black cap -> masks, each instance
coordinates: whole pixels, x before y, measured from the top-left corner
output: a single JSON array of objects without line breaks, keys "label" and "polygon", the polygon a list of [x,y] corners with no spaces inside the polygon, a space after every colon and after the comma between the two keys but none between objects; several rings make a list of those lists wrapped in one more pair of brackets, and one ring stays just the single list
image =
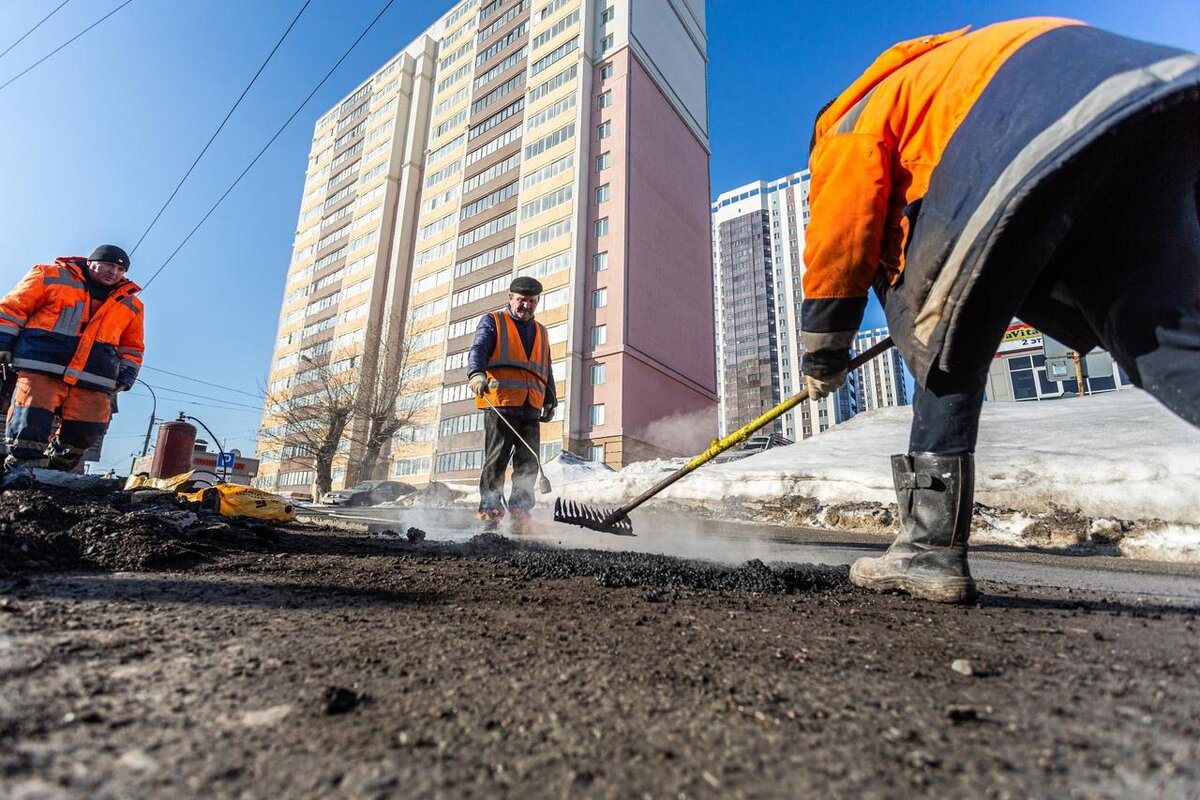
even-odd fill
[{"label": "black cap", "polygon": [[527,276],[520,276],[513,279],[508,290],[512,293],[527,295],[540,295],[543,290],[542,284],[534,278]]},{"label": "black cap", "polygon": [[121,248],[117,246],[109,244],[105,244],[97,247],[88,258],[89,261],[101,261],[119,264],[124,268],[128,269],[130,265],[130,259],[127,253]]}]

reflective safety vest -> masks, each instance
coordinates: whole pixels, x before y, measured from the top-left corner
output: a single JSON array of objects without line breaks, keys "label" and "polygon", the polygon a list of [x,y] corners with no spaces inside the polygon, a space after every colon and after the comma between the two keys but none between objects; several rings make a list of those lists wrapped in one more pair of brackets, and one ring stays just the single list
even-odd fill
[{"label": "reflective safety vest", "polygon": [[520,407],[527,405],[539,409],[543,407],[551,366],[548,336],[545,326],[536,321],[531,353],[526,352],[516,322],[510,314],[502,310],[491,312],[496,330],[496,343],[489,358],[486,374],[489,383],[498,382],[498,387],[489,389],[483,397],[476,397],[476,408],[488,408],[484,397],[497,407]]},{"label": "reflective safety vest", "polygon": [[113,287],[107,298],[94,309],[85,279],[86,258],[58,258],[53,265],[36,265],[0,302],[0,349],[11,350],[14,368],[58,377],[66,384],[110,392],[120,383],[132,386],[139,372],[144,353],[143,306],[136,294],[141,288],[126,279]]}]

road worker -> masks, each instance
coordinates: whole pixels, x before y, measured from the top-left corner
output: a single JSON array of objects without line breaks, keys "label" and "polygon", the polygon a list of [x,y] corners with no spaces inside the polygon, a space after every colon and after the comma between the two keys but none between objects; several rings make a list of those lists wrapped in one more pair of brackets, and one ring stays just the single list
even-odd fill
[{"label": "road worker", "polygon": [[[540,450],[540,424],[552,421],[557,405],[556,388],[550,358],[550,345],[546,327],[533,318],[543,289],[541,283],[532,277],[519,276],[510,283],[507,306],[481,316],[468,357],[468,384],[484,414],[485,454],[480,479],[480,501],[478,515],[487,530],[495,529],[507,509],[517,530],[526,524],[535,501],[534,488],[538,472],[538,462],[533,453]],[[511,494],[504,500],[505,473],[511,461],[513,471]]]},{"label": "road worker", "polygon": [[[125,277],[131,262],[124,249],[108,244],[99,246],[89,257],[60,257],[52,264],[35,265],[0,302],[0,363],[16,369],[17,379],[7,418],[5,480],[11,484],[28,466],[70,471],[103,434],[110,419],[112,395],[129,389],[136,379],[143,360],[143,306],[137,295],[139,287]],[[55,416],[61,421],[54,432]]]},{"label": "road worker", "polygon": [[893,336],[918,383],[908,453],[891,457],[902,531],[883,558],[859,559],[850,570],[853,583],[873,590],[899,590],[940,602],[971,602],[978,593],[966,559],[975,481],[973,456],[988,369],[1007,325],[1016,316],[1083,353],[1098,345],[1109,351],[1133,381],[1192,424],[1200,425],[1200,233],[1196,197],[1200,174],[1200,56],[1129,39],[1065,19],[1035,17],[914,39],[893,46],[818,115],[811,146],[810,218],[806,233],[803,315],[803,368],[811,396],[822,397],[842,386],[870,287],[878,292]]}]

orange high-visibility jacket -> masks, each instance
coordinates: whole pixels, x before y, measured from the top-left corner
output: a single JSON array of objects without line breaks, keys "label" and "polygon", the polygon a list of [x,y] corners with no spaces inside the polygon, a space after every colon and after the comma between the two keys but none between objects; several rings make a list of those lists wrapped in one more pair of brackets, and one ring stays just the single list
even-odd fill
[{"label": "orange high-visibility jacket", "polygon": [[0,302],[0,349],[12,350],[14,368],[58,377],[67,384],[104,391],[113,391],[119,382],[132,387],[141,367],[144,350],[143,305],[135,295],[141,288],[127,279],[118,283],[94,312],[85,279],[86,259],[79,257],[64,257],[49,265],[36,265]]},{"label": "orange high-visibility jacket", "polygon": [[861,322],[869,288],[880,289],[892,333],[920,381],[933,363],[951,366],[954,327],[979,323],[969,312],[988,301],[971,295],[979,274],[1020,203],[1102,135],[1153,105],[1193,91],[1199,79],[1195,55],[1135,41],[1061,18],[1032,18],[999,23],[968,33],[968,28],[900,43],[885,52],[819,116],[811,158],[810,211],[804,258],[802,322],[806,371],[819,375],[838,370],[837,359],[823,362],[822,355],[848,349]]},{"label": "orange high-visibility jacket", "polygon": [[550,349],[548,334],[544,325],[535,321],[535,330],[531,351],[527,354],[514,318],[502,310],[490,312],[496,329],[496,342],[487,364],[486,375],[490,385],[493,381],[499,384],[494,388],[490,388],[484,397],[476,397],[476,408],[487,408],[487,400],[497,407],[519,408],[527,405],[539,410],[543,407],[551,372]]}]

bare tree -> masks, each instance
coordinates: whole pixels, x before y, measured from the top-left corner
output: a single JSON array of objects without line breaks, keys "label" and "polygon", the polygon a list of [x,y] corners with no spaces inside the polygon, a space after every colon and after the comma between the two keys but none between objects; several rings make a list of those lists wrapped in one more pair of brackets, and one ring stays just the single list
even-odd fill
[{"label": "bare tree", "polygon": [[[279,449],[282,461],[310,469],[315,472],[314,493],[316,498],[330,490],[334,465],[340,452],[346,454],[346,484],[382,476],[387,448],[398,431],[411,424],[421,409],[402,397],[423,383],[434,383],[442,371],[440,358],[411,369],[409,362],[410,349],[397,332],[362,352],[352,351],[300,357],[305,367],[285,390],[267,393],[265,423],[260,435],[264,448]],[[400,326],[388,326],[391,331],[398,331]]]},{"label": "bare tree", "polygon": [[384,450],[399,430],[413,423],[417,410],[401,398],[424,376],[414,374],[410,366],[410,349],[404,341],[395,340],[381,344],[371,372],[372,379],[361,383],[356,397],[355,414],[359,421],[349,436],[359,455],[348,475],[348,479],[361,480],[385,477],[383,461]]},{"label": "bare tree", "polygon": [[359,357],[347,353],[344,358],[333,358],[327,355],[300,358],[306,368],[298,372],[296,383],[281,391],[269,392],[266,397],[264,412],[264,425],[260,433],[261,447],[280,450],[281,463],[306,467],[314,471],[314,499],[331,489],[333,462],[354,415],[357,401]]}]

